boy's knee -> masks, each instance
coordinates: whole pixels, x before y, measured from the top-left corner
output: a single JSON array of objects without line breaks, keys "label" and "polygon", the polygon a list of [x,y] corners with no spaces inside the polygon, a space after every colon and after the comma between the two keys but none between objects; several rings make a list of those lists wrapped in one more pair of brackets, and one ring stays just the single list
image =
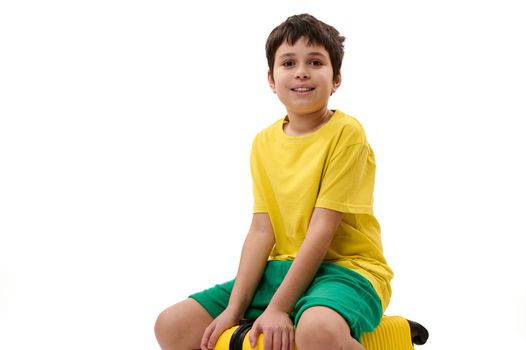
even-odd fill
[{"label": "boy's knee", "polygon": [[315,307],[304,312],[299,321],[295,334],[296,344],[298,348],[303,350],[318,349],[358,349],[363,350],[360,344],[351,337],[350,330],[347,325],[346,321],[333,311],[323,307]]},{"label": "boy's knee", "polygon": [[333,327],[332,329],[330,325],[322,320],[317,321],[310,319],[299,324],[295,332],[295,336],[297,347],[301,349],[340,349],[343,347],[342,334],[338,334]]},{"label": "boy's knee", "polygon": [[157,339],[160,346],[163,350],[186,349],[190,348],[195,349],[200,347],[200,342],[203,334],[207,326],[212,322],[212,318],[204,308],[194,300],[188,299],[170,307],[159,314],[155,323],[154,330]]},{"label": "boy's knee", "polygon": [[154,327],[154,331],[156,336],[159,341],[160,342],[166,337],[169,331],[169,330],[173,331],[173,323],[169,320],[171,320],[171,318],[167,310],[163,310],[158,316],[155,323]]},{"label": "boy's knee", "polygon": [[175,316],[173,310],[168,309],[161,312],[157,318],[154,327],[154,332],[158,342],[162,349],[170,349],[174,348],[181,341],[183,334],[181,334],[181,328],[176,317]]}]

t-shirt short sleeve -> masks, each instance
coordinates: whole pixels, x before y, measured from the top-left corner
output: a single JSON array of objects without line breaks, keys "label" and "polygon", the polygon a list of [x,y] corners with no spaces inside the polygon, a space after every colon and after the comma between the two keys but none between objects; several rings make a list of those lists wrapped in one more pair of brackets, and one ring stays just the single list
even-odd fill
[{"label": "t-shirt short sleeve", "polygon": [[330,158],[327,164],[321,183],[318,197],[315,206],[339,211],[344,213],[365,214],[373,215],[373,195],[376,167],[374,153],[367,143],[360,143],[348,146]]}]

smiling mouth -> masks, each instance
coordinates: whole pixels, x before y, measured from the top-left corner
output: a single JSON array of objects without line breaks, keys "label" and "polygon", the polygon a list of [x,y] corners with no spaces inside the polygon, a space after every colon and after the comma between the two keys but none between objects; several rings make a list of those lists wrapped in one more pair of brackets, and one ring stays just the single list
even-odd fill
[{"label": "smiling mouth", "polygon": [[315,89],[313,88],[295,88],[291,89],[292,91],[297,92],[307,92],[312,91]]}]

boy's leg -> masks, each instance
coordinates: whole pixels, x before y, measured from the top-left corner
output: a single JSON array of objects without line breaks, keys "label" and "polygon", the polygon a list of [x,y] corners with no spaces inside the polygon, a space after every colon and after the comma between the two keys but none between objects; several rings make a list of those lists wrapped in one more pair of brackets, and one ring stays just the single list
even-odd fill
[{"label": "boy's leg", "polygon": [[296,324],[296,343],[299,349],[331,349],[364,350],[358,341],[363,333],[371,331],[378,325],[382,316],[381,302],[370,282],[359,274],[344,267],[328,263],[322,263],[310,286],[298,300],[292,313]]},{"label": "boy's leg", "polygon": [[187,299],[166,309],[159,315],[155,325],[155,334],[160,347],[164,350],[181,350],[200,349],[200,343],[205,329],[213,320],[209,313],[194,299]]},{"label": "boy's leg", "polygon": [[295,335],[297,349],[308,350],[344,349],[347,350],[364,350],[360,343],[351,336],[350,328],[344,318],[339,314],[330,308],[322,306],[313,306],[303,312],[298,322]]}]

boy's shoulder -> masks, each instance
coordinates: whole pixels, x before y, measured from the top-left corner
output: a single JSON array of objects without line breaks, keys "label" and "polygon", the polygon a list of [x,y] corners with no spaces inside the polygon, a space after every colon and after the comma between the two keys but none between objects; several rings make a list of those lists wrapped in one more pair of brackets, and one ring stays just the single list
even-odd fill
[{"label": "boy's shoulder", "polygon": [[358,119],[351,115],[345,113],[339,110],[335,110],[332,118],[334,118],[333,128],[335,133],[338,133],[339,137],[345,140],[349,143],[367,143],[367,140],[365,130],[362,124]]},{"label": "boy's shoulder", "polygon": [[280,130],[281,130],[285,117],[282,117],[277,120],[269,125],[265,127],[255,134],[254,140],[260,139],[274,135]]}]

